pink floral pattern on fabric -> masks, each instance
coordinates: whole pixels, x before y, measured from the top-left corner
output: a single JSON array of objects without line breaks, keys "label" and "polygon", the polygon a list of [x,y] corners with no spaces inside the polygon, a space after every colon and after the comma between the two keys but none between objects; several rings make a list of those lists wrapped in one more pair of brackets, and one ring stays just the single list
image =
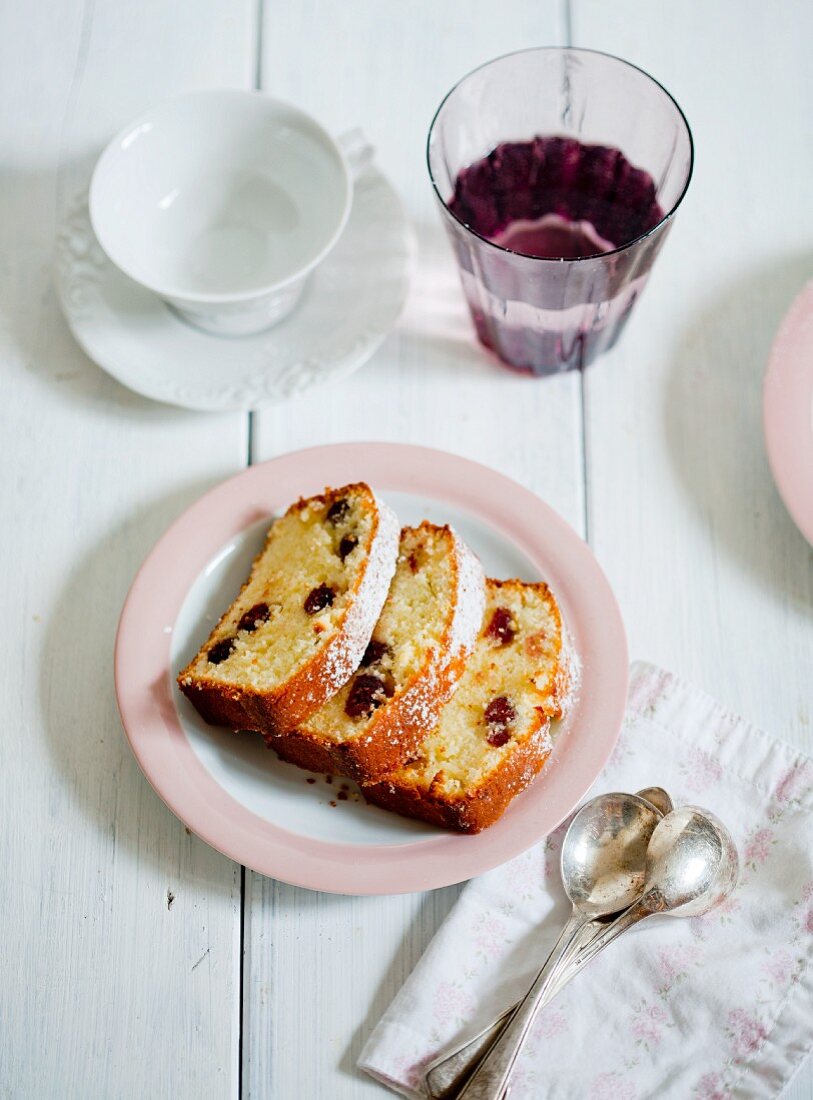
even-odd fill
[{"label": "pink floral pattern on fabric", "polygon": [[622,1078],[618,1073],[606,1072],[600,1074],[593,1079],[588,1095],[593,1100],[636,1100],[637,1094],[632,1083]]},{"label": "pink floral pattern on fabric", "polygon": [[504,921],[487,915],[476,930],[474,943],[485,955],[495,955],[504,951],[507,938],[506,926]]},{"label": "pink floral pattern on fabric", "polygon": [[647,1002],[642,1002],[634,1011],[633,1017],[630,1027],[630,1034],[649,1051],[661,1043],[664,1033],[664,1029],[670,1026],[668,1014],[660,1005]]},{"label": "pink floral pattern on fabric", "polygon": [[416,1063],[408,1054],[399,1055],[394,1061],[394,1065],[397,1075],[397,1079],[401,1080],[409,1087],[414,1089],[419,1086],[426,1069],[437,1055],[435,1051]]},{"label": "pink floral pattern on fabric", "polygon": [[433,1014],[436,1021],[442,1025],[452,1020],[462,1022],[476,1007],[476,1000],[471,992],[458,983],[442,982],[436,987],[433,1003]]},{"label": "pink floral pattern on fabric", "polygon": [[763,864],[770,856],[772,847],[777,841],[771,828],[763,827],[755,830],[746,841],[742,854],[743,862],[752,870],[756,870],[758,865]]},{"label": "pink floral pattern on fabric", "polygon": [[703,952],[699,946],[688,944],[676,944],[659,949],[657,953],[657,976],[655,984],[656,991],[662,998],[666,997],[676,983],[687,976],[691,967],[703,958]]},{"label": "pink floral pattern on fabric", "polygon": [[813,762],[807,761],[797,762],[782,775],[775,789],[775,798],[778,804],[784,805],[795,800],[813,784]]},{"label": "pink floral pattern on fabric", "polygon": [[722,773],[722,766],[716,758],[706,751],[695,746],[690,748],[687,753],[685,762],[681,767],[686,791],[692,795],[705,792],[719,783]]},{"label": "pink floral pattern on fabric", "polygon": [[[735,892],[712,912],[689,920],[659,919],[619,940],[540,1012],[516,1067],[510,1100],[731,1100],[766,1100],[766,1080],[778,1089],[792,1074],[813,1033],[813,763],[730,715],[703,695],[660,670],[638,665],[633,674],[629,709],[617,747],[594,791],[633,790],[657,782],[677,799],[706,805],[731,827],[741,855],[741,879]],[[555,939],[567,908],[558,872],[565,822],[533,850],[470,884],[368,1043],[359,1064],[416,1099],[423,1096],[421,1079],[425,1064],[522,995]]]},{"label": "pink floral pattern on fabric", "polygon": [[645,674],[630,681],[628,711],[636,711],[648,717],[654,717],[658,707],[668,689],[670,681],[669,673],[649,666]]},{"label": "pink floral pattern on fabric", "polygon": [[563,1034],[568,1031],[568,1020],[565,1014],[553,1004],[542,1010],[534,1023],[532,1031],[532,1039],[536,1041],[543,1039],[552,1039]]},{"label": "pink floral pattern on fabric", "polygon": [[703,1075],[700,1079],[692,1095],[695,1100],[728,1100],[730,1093],[723,1085],[719,1073],[710,1072]]},{"label": "pink floral pattern on fabric", "polygon": [[761,971],[764,976],[771,984],[776,985],[784,989],[789,986],[795,975],[798,965],[797,961],[793,954],[787,949],[781,949],[768,956],[767,960],[762,964]]},{"label": "pink floral pattern on fabric", "polygon": [[508,882],[513,893],[524,895],[532,891],[536,884],[537,871],[534,866],[534,861],[531,857],[535,852],[527,853],[527,852],[508,863]]},{"label": "pink floral pattern on fabric", "polygon": [[727,1031],[732,1040],[734,1051],[737,1057],[744,1057],[757,1051],[767,1037],[768,1033],[766,1029],[756,1016],[743,1009],[737,1009],[729,1012]]},{"label": "pink floral pattern on fabric", "polygon": [[716,925],[731,925],[736,923],[737,915],[741,908],[740,900],[736,893],[726,899],[710,912],[690,919],[689,924],[695,939],[703,940],[707,938],[707,932]]}]

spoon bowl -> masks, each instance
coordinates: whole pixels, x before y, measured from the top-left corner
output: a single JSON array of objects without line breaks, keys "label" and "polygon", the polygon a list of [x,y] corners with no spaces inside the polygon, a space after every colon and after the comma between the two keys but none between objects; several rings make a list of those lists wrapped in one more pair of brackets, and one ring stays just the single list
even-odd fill
[{"label": "spoon bowl", "polygon": [[575,909],[590,919],[626,909],[642,894],[646,871],[646,855],[651,838],[661,818],[660,812],[648,801],[634,794],[613,792],[593,799],[580,809],[573,819],[563,841],[561,857],[561,869],[564,888]]},{"label": "spoon bowl", "polygon": [[699,915],[710,910],[732,891],[738,878],[739,862],[734,842],[724,825],[712,813],[687,805],[664,817],[652,834],[647,854],[646,882],[647,886],[643,901],[651,899],[655,911],[683,917]]},{"label": "spoon bowl", "polygon": [[672,812],[674,806],[671,798],[667,791],[661,787],[655,786],[642,789],[637,792],[638,796],[649,802],[664,816]]},{"label": "spoon bowl", "polygon": [[685,806],[663,817],[652,834],[646,858],[646,883],[641,897],[580,950],[573,969],[577,972],[617,937],[642,920],[654,915],[693,917],[705,914],[723,901],[735,889],[739,874],[739,860],[736,846],[728,830],[716,816],[698,807]]}]

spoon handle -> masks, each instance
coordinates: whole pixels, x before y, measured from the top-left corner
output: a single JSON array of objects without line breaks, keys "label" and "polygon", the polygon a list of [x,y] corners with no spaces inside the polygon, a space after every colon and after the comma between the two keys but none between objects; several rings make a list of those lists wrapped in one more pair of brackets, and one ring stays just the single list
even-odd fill
[{"label": "spoon handle", "polygon": [[551,953],[525,997],[518,1005],[502,1033],[459,1094],[459,1100],[500,1100],[506,1088],[513,1066],[541,1004],[562,959],[586,922],[584,916],[574,915],[565,926]]},{"label": "spoon handle", "polygon": [[[451,1100],[459,1096],[461,1087],[501,1036],[518,1005],[514,1005],[477,1035],[430,1066],[426,1072],[424,1081],[431,1100]],[[561,957],[559,965],[541,999],[540,1007],[551,1001],[574,976],[615,938],[649,913],[634,908],[635,913],[628,909],[622,916],[627,918],[620,927],[621,917],[617,917],[612,924],[588,922],[571,942],[571,946]]]},{"label": "spoon handle", "polygon": [[[431,1100],[455,1100],[463,1085],[502,1033],[518,1005],[514,1004],[480,1032],[460,1046],[432,1064],[426,1071],[424,1081]],[[571,966],[579,948],[584,947],[598,931],[603,931],[607,925],[590,921],[584,925],[560,960],[559,966],[544,997],[543,1004],[548,1002],[566,984],[573,972]]]},{"label": "spoon handle", "polygon": [[572,961],[572,966],[566,980],[576,975],[603,950],[622,934],[644,919],[655,914],[658,910],[652,907],[647,895],[621,914],[602,931],[592,937],[577,954]]},{"label": "spoon handle", "polygon": [[502,1033],[517,1006],[513,1005],[477,1035],[429,1067],[425,1075],[424,1081],[431,1100],[454,1100],[462,1086]]}]

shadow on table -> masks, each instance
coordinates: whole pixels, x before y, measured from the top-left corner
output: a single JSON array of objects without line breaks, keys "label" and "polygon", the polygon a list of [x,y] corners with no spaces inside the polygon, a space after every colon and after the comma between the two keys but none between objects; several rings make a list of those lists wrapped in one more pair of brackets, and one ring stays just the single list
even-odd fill
[{"label": "shadow on table", "polygon": [[[153,792],[134,759],[122,730],[115,700],[113,678],[113,649],[119,614],[136,569],[168,524],[219,478],[212,478],[145,504],[112,530],[66,575],[57,600],[43,616],[45,635],[41,648],[39,698],[47,747],[69,793],[88,823],[110,847],[106,858],[111,864],[122,858],[122,848],[132,862],[149,864],[166,878],[167,891],[175,895],[182,886],[192,884],[211,893],[240,891],[238,868],[189,832]],[[169,896],[158,899],[167,907]]]},{"label": "shadow on table", "polygon": [[813,270],[813,255],[796,255],[762,270],[750,272],[707,305],[685,336],[674,359],[666,391],[665,417],[667,441],[673,462],[704,524],[739,566],[779,590],[798,607],[813,608],[812,551],[786,511],[775,488],[765,452],[762,422],[762,381],[771,344],[784,313]]},{"label": "shadow on table", "polygon": [[3,273],[6,292],[0,302],[0,323],[3,327],[6,384],[14,384],[14,370],[19,369],[46,391],[45,400],[51,402],[55,396],[81,414],[93,413],[103,408],[106,415],[134,416],[160,422],[199,414],[166,407],[134,393],[110,377],[87,356],[73,338],[58,301],[55,271],[55,237],[62,225],[65,207],[87,188],[96,154],[87,154],[64,163],[58,175],[54,169],[24,173],[4,164],[2,207],[4,226],[8,228]]},{"label": "shadow on table", "polygon": [[467,385],[475,376],[508,373],[495,356],[483,348],[476,339],[451,249],[439,224],[419,223],[416,227],[419,260],[406,306],[397,331],[399,339],[403,341],[402,358],[406,361],[413,360],[420,371],[431,371],[433,378]]}]

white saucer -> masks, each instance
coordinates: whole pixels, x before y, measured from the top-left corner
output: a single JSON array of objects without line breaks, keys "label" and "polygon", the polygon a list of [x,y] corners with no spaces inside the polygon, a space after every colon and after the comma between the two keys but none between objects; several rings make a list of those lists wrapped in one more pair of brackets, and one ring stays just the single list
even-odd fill
[{"label": "white saucer", "polygon": [[280,401],[320,383],[351,373],[368,360],[396,323],[406,298],[415,255],[415,236],[392,185],[371,165],[354,184],[353,208],[342,237],[312,276],[296,311],[277,326],[254,336],[220,337],[205,334],[180,319],[160,299],[128,278],[107,259],[96,241],[89,221],[86,192],[71,203],[57,235],[56,282],[61,305],[74,337],[91,359],[126,387],[158,401],[199,410],[250,409]]}]

